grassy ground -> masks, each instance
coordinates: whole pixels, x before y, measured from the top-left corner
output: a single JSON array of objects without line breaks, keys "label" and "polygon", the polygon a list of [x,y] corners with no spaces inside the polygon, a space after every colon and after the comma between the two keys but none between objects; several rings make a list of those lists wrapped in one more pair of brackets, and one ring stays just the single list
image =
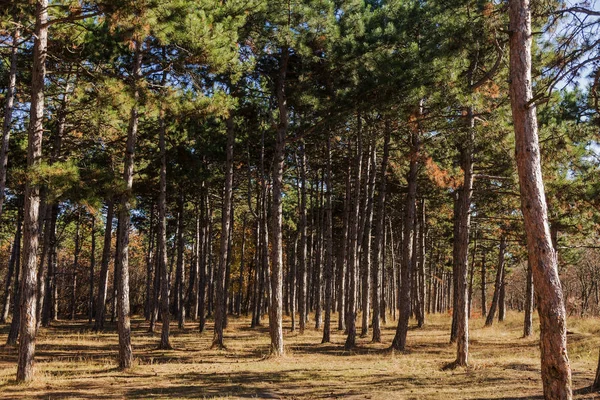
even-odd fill
[{"label": "grassy ground", "polygon": [[[133,321],[133,342],[136,361],[132,371],[122,372],[116,370],[117,338],[113,327],[103,334],[93,334],[85,322],[60,321],[49,329],[41,329],[37,346],[36,381],[26,384],[15,384],[17,349],[0,346],[0,399],[37,398],[76,398],[99,399],[130,398],[282,398],[439,399],[460,399],[537,398],[541,393],[538,346],[536,339],[522,339],[522,314],[509,313],[507,321],[490,328],[482,328],[483,320],[477,317],[471,321],[471,365],[468,369],[443,370],[444,366],[455,358],[455,346],[447,344],[450,318],[446,316],[429,316],[426,327],[409,331],[409,352],[392,354],[386,351],[394,335],[395,323],[389,321],[383,332],[383,344],[371,344],[369,338],[359,339],[357,351],[349,352],[343,351],[344,335],[336,331],[332,336],[333,343],[320,345],[321,333],[310,329],[302,336],[288,332],[285,337],[287,356],[281,359],[266,358],[269,344],[267,327],[251,330],[247,319],[230,318],[230,326],[226,333],[227,350],[210,350],[211,325],[205,334],[196,333],[196,323],[189,322],[185,331],[172,327],[172,351],[156,350],[159,336],[147,333],[147,324],[139,319]],[[569,348],[576,398],[594,398],[588,389],[593,379],[600,342],[600,319],[571,319],[569,323]],[[8,327],[0,328],[0,340],[4,343]]]}]

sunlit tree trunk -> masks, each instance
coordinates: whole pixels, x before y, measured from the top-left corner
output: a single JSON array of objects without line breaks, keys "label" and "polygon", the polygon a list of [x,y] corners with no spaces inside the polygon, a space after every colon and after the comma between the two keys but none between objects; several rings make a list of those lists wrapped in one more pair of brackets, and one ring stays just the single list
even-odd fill
[{"label": "sunlit tree trunk", "polygon": [[[33,380],[36,331],[37,261],[39,230],[40,187],[38,183],[28,179],[25,185],[24,207],[22,272],[20,286],[20,318],[18,364],[17,369],[17,382]],[[47,40],[48,36],[48,0],[36,0],[35,23],[31,93],[30,116],[28,135],[27,160],[27,170],[31,171],[37,168],[42,162],[42,148],[44,107],[44,87],[46,71]]]},{"label": "sunlit tree trunk", "polygon": [[386,250],[383,246],[385,231],[385,207],[386,203],[387,167],[389,156],[389,146],[391,130],[389,119],[386,119],[385,124],[383,156],[381,166],[379,194],[377,206],[377,218],[375,232],[375,244],[372,276],[373,286],[373,308],[372,327],[373,331],[372,340],[375,344],[381,342],[381,324],[380,320],[381,310],[380,301],[382,289],[382,273],[385,266],[382,262],[382,252]]},{"label": "sunlit tree trunk", "polygon": [[110,198],[107,202],[107,213],[104,236],[104,240],[100,272],[96,302],[96,313],[95,318],[94,331],[98,331],[104,329],[104,324],[106,307],[106,303],[108,284],[108,276],[111,252],[112,229],[114,214],[114,201]]},{"label": "sunlit tree trunk", "polygon": [[2,217],[4,200],[5,198],[4,193],[6,186],[6,175],[8,163],[8,153],[15,96],[16,92],[17,58],[18,60],[18,43],[20,39],[20,28],[18,27],[13,31],[12,38],[12,42],[10,60],[10,64],[8,80],[8,85],[5,96],[4,118],[2,128],[2,136],[0,150],[0,215]]}]

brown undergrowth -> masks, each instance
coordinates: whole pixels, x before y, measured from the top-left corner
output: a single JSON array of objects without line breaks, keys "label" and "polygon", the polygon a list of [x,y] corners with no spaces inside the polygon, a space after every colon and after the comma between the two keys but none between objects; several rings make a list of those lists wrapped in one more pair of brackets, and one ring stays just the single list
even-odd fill
[{"label": "brown undergrowth", "polygon": [[[462,399],[537,398],[541,393],[538,346],[535,338],[522,339],[522,314],[509,313],[507,321],[485,329],[481,318],[471,319],[471,364],[468,368],[442,369],[455,358],[455,346],[448,343],[450,319],[447,315],[429,316],[425,327],[418,329],[410,325],[407,351],[401,353],[387,351],[395,331],[395,323],[390,319],[383,330],[383,344],[370,344],[370,336],[356,340],[358,345],[352,352],[344,350],[344,332],[332,331],[332,343],[320,344],[321,332],[309,329],[302,335],[289,332],[290,320],[285,321],[286,356],[282,358],[269,357],[269,338],[266,318],[263,327],[249,329],[249,319],[231,317],[225,335],[226,350],[211,350],[212,330],[209,324],[205,333],[199,334],[195,323],[188,321],[186,329],[172,328],[172,350],[158,350],[159,334],[147,334],[148,324],[139,319],[132,320],[135,367],[125,373],[117,370],[117,336],[113,324],[101,334],[91,332],[85,321],[59,321],[48,329],[41,329],[37,347],[36,381],[26,384],[15,384],[17,349],[10,347],[0,347],[0,399],[59,398],[102,399],[126,398],[139,399],[236,398],[320,399],[324,398],[389,399]],[[570,319],[569,324],[569,347],[576,398],[594,398],[588,389],[593,379],[600,337],[599,319]],[[0,340],[5,341],[8,327],[3,325],[0,329]]]}]

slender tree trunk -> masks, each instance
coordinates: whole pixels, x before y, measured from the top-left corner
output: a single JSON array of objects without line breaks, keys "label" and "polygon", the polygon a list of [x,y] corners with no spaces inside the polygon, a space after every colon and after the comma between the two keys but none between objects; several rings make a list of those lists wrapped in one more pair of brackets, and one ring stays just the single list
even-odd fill
[{"label": "slender tree trunk", "polygon": [[5,97],[5,101],[4,116],[2,128],[2,137],[0,149],[0,216],[2,216],[5,197],[4,194],[6,186],[6,176],[8,161],[8,153],[14,104],[16,89],[17,62],[18,52],[18,43],[20,39],[20,28],[18,27],[13,31],[12,38],[12,43],[10,61],[10,65],[8,81],[8,86]]},{"label": "slender tree trunk", "polygon": [[227,139],[225,175],[225,179],[223,195],[223,202],[221,228],[220,249],[220,258],[216,278],[216,297],[214,333],[212,345],[213,348],[224,348],[223,331],[225,327],[226,309],[226,293],[225,289],[226,277],[226,270],[228,259],[228,249],[231,219],[231,210],[233,186],[233,149],[235,137],[235,130],[233,116],[230,115],[226,121],[227,129]]},{"label": "slender tree trunk", "polygon": [[94,309],[94,285],[95,263],[96,242],[95,231],[95,217],[96,216],[92,215],[91,228],[91,245],[90,264],[89,287],[88,317],[88,322],[91,323],[93,319]]},{"label": "slender tree trunk", "polygon": [[185,284],[184,248],[185,243],[184,242],[184,209],[185,201],[183,191],[181,188],[178,198],[178,214],[177,247],[176,281],[175,284],[175,300],[178,322],[178,328],[183,329],[185,325],[185,306],[184,302]]},{"label": "slender tree trunk", "polygon": [[505,318],[506,306],[506,295],[505,290],[506,274],[506,270],[504,267],[502,274],[501,282],[500,287],[500,291],[498,299],[498,320],[499,322],[503,322]]},{"label": "slender tree trunk", "polygon": [[526,287],[525,309],[524,328],[524,332],[523,336],[528,337],[532,335],[533,314],[534,298],[533,278],[531,264],[528,262],[527,272]]},{"label": "slender tree trunk", "polygon": [[118,275],[117,298],[118,331],[119,341],[119,368],[124,370],[132,367],[133,357],[131,342],[129,291],[129,241],[131,198],[133,182],[134,157],[139,118],[138,111],[139,92],[138,81],[141,76],[141,68],[142,60],[141,43],[138,39],[135,44],[133,76],[135,77],[133,84],[134,88],[134,105],[132,106],[128,130],[124,165],[123,180],[125,184],[125,193],[121,194],[119,213],[119,231],[117,237],[119,244],[119,250],[117,254]]},{"label": "slender tree trunk", "polygon": [[339,263],[338,272],[338,330],[343,331],[346,329],[346,309],[347,305],[346,301],[347,291],[347,281],[346,276],[348,271],[349,255],[349,233],[351,205],[350,201],[351,191],[351,166],[352,154],[350,146],[348,146],[346,180],[346,185],[344,205],[344,218],[343,222],[342,251],[341,262]]},{"label": "slender tree trunk", "polygon": [[170,338],[170,319],[169,288],[169,276],[167,264],[167,250],[166,197],[167,183],[166,179],[167,171],[166,145],[165,141],[166,131],[164,116],[165,111],[162,108],[159,123],[160,173],[158,208],[158,225],[157,252],[158,257],[157,272],[160,273],[160,286],[161,318],[162,322],[161,337],[159,345],[159,349],[171,349]]},{"label": "slender tree trunk", "polygon": [[228,254],[225,272],[224,295],[224,320],[223,329],[227,329],[228,325],[228,314],[233,312],[233,310],[228,310],[233,306],[230,299],[231,275],[231,266],[233,255],[232,249],[234,229],[234,211],[235,211],[233,199],[232,197],[230,214],[229,235],[228,233],[227,252]]},{"label": "slender tree trunk", "polygon": [[[7,273],[5,279],[5,289],[2,302],[3,306],[2,313],[0,316],[0,323],[6,323],[10,311],[11,297],[11,284],[15,269],[15,265],[17,261],[17,257],[18,249],[20,245],[19,241],[20,221],[17,222],[18,226],[13,240],[11,251],[11,255],[9,261]],[[18,275],[15,279],[18,280]]]},{"label": "slender tree trunk", "polygon": [[468,254],[471,217],[470,209],[473,190],[473,168],[475,123],[473,107],[468,107],[467,114],[468,118],[467,139],[461,152],[461,162],[464,173],[464,177],[463,184],[458,193],[458,214],[456,222],[458,225],[458,232],[455,263],[457,263],[456,274],[453,278],[456,280],[455,289],[458,291],[455,294],[456,301],[457,351],[456,366],[468,366],[469,344],[468,331],[469,325],[468,312],[469,308],[468,301],[468,288],[467,284],[468,270]]},{"label": "slender tree trunk", "polygon": [[332,201],[333,197],[331,157],[331,136],[327,138],[326,185],[327,189],[326,198],[325,223],[326,231],[324,235],[325,247],[325,314],[323,332],[322,343],[326,343],[330,342],[331,321],[331,316],[333,300],[332,298],[334,265],[333,264],[333,222]]},{"label": "slender tree trunk", "polygon": [[289,122],[285,85],[289,55],[289,48],[285,45],[281,50],[280,65],[276,91],[279,114],[279,118],[273,163],[272,180],[271,231],[271,246],[270,250],[271,270],[271,300],[269,310],[269,326],[271,341],[270,354],[277,357],[284,355],[282,321],[282,315],[283,301],[282,297],[283,271],[282,224],[282,208],[283,174],[285,159],[286,136]]},{"label": "slender tree trunk", "polygon": [[246,214],[244,214],[242,224],[242,237],[240,253],[240,261],[238,283],[238,292],[236,295],[235,309],[235,313],[239,316],[241,315],[241,308],[243,300],[244,273],[245,255],[246,229],[246,223],[247,221]]},{"label": "slender tree trunk", "polygon": [[468,298],[468,318],[471,319],[471,314],[473,294],[474,279],[475,271],[475,258],[477,251],[477,231],[475,231],[474,236],[474,241],[470,267],[469,268],[469,275]]},{"label": "slender tree trunk", "polygon": [[204,182],[201,189],[203,189],[201,206],[203,214],[203,221],[201,244],[202,252],[200,260],[200,268],[199,281],[198,298],[199,320],[199,331],[203,332],[205,328],[206,316],[206,302],[207,266],[209,254],[209,243],[211,236],[211,227],[212,216],[209,203],[208,192],[204,187]]},{"label": "slender tree trunk", "polygon": [[[33,374],[36,332],[37,260],[39,229],[40,188],[38,183],[29,180],[25,183],[23,256],[22,261],[23,267],[20,292],[20,325],[17,376],[17,382],[29,381],[33,379]],[[34,38],[30,115],[30,121],[28,135],[27,170],[32,172],[42,163],[42,150],[44,107],[44,85],[46,70],[45,64],[46,58],[48,31],[48,0],[37,0],[35,15],[36,20]]]},{"label": "slender tree trunk", "polygon": [[372,284],[371,278],[372,242],[372,235],[373,213],[375,185],[375,176],[377,175],[376,162],[376,146],[373,142],[371,149],[370,162],[371,168],[367,189],[367,202],[364,227],[364,233],[362,238],[363,242],[363,252],[362,299],[362,314],[361,337],[366,337],[368,333],[371,302]]},{"label": "slender tree trunk", "polygon": [[504,260],[506,245],[506,238],[503,233],[501,238],[498,263],[496,272],[495,285],[493,297],[491,306],[486,319],[485,326],[492,326],[495,316],[496,311],[498,304],[500,292],[500,288],[502,284],[502,276],[504,272]]},{"label": "slender tree trunk", "polygon": [[189,284],[187,294],[187,302],[186,307],[191,319],[195,321],[198,316],[198,282],[200,250],[200,236],[201,238],[200,229],[200,217],[198,207],[196,204],[195,211],[195,233],[193,249],[193,254],[190,267],[190,273]]},{"label": "slender tree trunk", "polygon": [[299,320],[299,331],[302,335],[305,330],[307,310],[306,309],[307,287],[307,218],[306,211],[307,207],[306,192],[306,151],[304,143],[302,143],[300,161],[300,180],[301,184],[300,203],[300,249],[298,255],[299,266],[298,271],[298,298]]},{"label": "slender tree trunk", "polygon": [[381,326],[380,319],[381,311],[380,300],[382,292],[382,275],[384,267],[382,260],[382,252],[386,250],[383,246],[385,231],[385,208],[386,202],[387,168],[389,157],[389,145],[391,132],[390,121],[386,119],[385,124],[383,158],[382,157],[379,193],[377,209],[377,218],[375,232],[375,244],[373,266],[372,276],[373,286],[373,307],[372,330],[373,328],[372,342],[377,343],[381,343]]},{"label": "slender tree trunk", "polygon": [[392,343],[392,349],[399,351],[404,351],[406,347],[406,341],[408,330],[409,319],[411,314],[411,285],[412,273],[411,269],[413,254],[413,244],[414,230],[416,215],[416,201],[417,187],[418,159],[420,150],[419,129],[412,129],[411,138],[411,151],[409,169],[407,178],[408,186],[408,190],[405,210],[402,261],[401,271],[400,304],[398,324],[395,336]]},{"label": "slender tree trunk", "polygon": [[81,208],[76,212],[78,213],[76,226],[75,241],[75,247],[73,263],[72,278],[71,298],[70,311],[70,319],[75,321],[76,313],[77,287],[77,277],[79,266],[79,258],[81,246],[80,230],[81,220]]},{"label": "slender tree trunk", "polygon": [[425,244],[426,246],[426,218],[425,199],[421,199],[419,210],[420,216],[417,218],[419,230],[418,228],[417,246],[416,248],[418,269],[417,274],[417,278],[415,279],[417,292],[418,303],[419,310],[417,314],[417,327],[422,328],[425,323],[425,273],[426,251]]},{"label": "slender tree trunk", "polygon": [[360,201],[363,151],[362,144],[362,119],[360,113],[357,116],[357,144],[355,164],[354,190],[351,213],[349,235],[349,257],[348,270],[349,280],[348,293],[347,338],[344,346],[346,350],[350,350],[354,348],[356,344],[356,317],[358,305],[357,302],[358,280],[359,276],[358,271],[359,241],[360,208]]},{"label": "slender tree trunk", "polygon": [[10,346],[16,345],[20,330],[21,318],[21,309],[20,305],[21,295],[21,243],[23,219],[24,218],[21,204],[19,204],[19,208],[17,220],[17,231],[15,237],[15,279],[13,291],[14,303],[13,301],[12,319],[6,344]]},{"label": "slender tree trunk", "polygon": [[514,125],[517,166],[520,186],[522,209],[526,233],[529,259],[532,266],[534,286],[538,303],[538,311],[540,322],[541,372],[545,397],[555,399],[568,399],[572,398],[571,375],[566,343],[566,316],[561,285],[558,274],[556,253],[552,246],[548,222],[547,209],[541,170],[541,163],[537,129],[536,108],[532,101],[533,96],[531,70],[531,48],[532,40],[530,0],[510,0],[509,5],[510,61],[510,95]]},{"label": "slender tree trunk", "polygon": [[[148,236],[148,249],[146,255],[146,287],[145,294],[144,313],[146,321],[151,321],[153,309],[153,296],[152,289],[153,285],[154,247],[154,204],[152,204],[150,208],[150,216]],[[152,328],[149,332],[153,332]]]},{"label": "slender tree trunk", "polygon": [[487,283],[486,280],[487,276],[486,267],[486,258],[485,251],[482,252],[481,269],[481,303],[482,317],[486,317],[487,313],[487,309],[486,298],[487,297],[486,290]]},{"label": "slender tree trunk", "polygon": [[107,215],[104,236],[104,240],[100,272],[96,302],[96,313],[95,324],[93,330],[98,332],[104,328],[108,282],[108,276],[111,253],[112,227],[114,215],[114,201],[110,198],[107,202]]}]

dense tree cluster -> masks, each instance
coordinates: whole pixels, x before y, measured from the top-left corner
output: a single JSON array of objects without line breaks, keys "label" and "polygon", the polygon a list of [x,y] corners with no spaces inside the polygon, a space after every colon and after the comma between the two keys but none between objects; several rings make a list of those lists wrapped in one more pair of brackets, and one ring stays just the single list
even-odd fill
[{"label": "dense tree cluster", "polygon": [[[570,398],[570,371],[566,348],[566,314],[599,315],[600,269],[599,235],[598,54],[600,13],[583,5],[567,8],[553,1],[302,0],[285,1],[129,0],[38,0],[0,2],[0,100],[4,108],[0,154],[0,322],[12,322],[8,343],[19,344],[18,380],[32,379],[36,332],[59,318],[88,318],[95,331],[104,329],[105,320],[118,321],[120,368],[132,366],[130,314],[144,314],[151,332],[161,329],[159,348],[170,349],[170,320],[175,319],[180,328],[193,322],[202,333],[214,319],[213,347],[222,349],[229,315],[250,315],[253,328],[268,321],[272,356],[284,355],[284,330],[321,329],[326,343],[333,328],[347,332],[346,350],[355,348],[357,335],[380,342],[382,323],[398,325],[392,348],[400,351],[410,347],[409,319],[422,328],[430,313],[453,312],[450,340],[458,345],[454,366],[469,365],[469,317],[483,316],[486,326],[504,318],[506,307],[524,312],[524,336],[532,335],[532,312],[537,306],[541,325],[542,377],[547,398]],[[283,324],[283,314],[291,315],[291,326]]]}]

